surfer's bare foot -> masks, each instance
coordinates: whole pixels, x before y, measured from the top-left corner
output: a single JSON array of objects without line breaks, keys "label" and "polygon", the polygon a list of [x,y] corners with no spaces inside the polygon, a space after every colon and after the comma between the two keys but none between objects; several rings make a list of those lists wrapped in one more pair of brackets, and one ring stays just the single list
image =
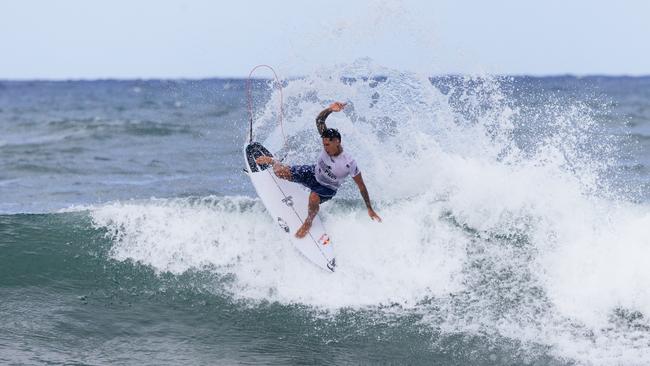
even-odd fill
[{"label": "surfer's bare foot", "polygon": [[261,164],[259,165],[266,164],[270,164],[273,162],[273,158],[269,156],[260,156],[255,160],[257,164]]},{"label": "surfer's bare foot", "polygon": [[311,222],[305,221],[302,226],[298,229],[295,235],[298,238],[302,238],[306,236],[310,229],[312,224]]}]

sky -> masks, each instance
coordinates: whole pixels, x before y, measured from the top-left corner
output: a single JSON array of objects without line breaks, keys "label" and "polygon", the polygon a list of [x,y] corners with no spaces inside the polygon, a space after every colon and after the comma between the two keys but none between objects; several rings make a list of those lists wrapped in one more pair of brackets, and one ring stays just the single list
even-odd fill
[{"label": "sky", "polygon": [[92,1],[82,0],[0,0],[0,79],[191,78],[218,77],[245,77],[253,66],[263,63],[275,66],[284,77],[305,75],[319,68],[351,63],[360,58],[369,58],[381,66],[431,74],[468,74],[550,75],[563,74],[650,75],[650,1],[642,0],[547,0],[543,1],[515,0],[470,1],[466,0],[377,0],[287,1],[131,0]]}]

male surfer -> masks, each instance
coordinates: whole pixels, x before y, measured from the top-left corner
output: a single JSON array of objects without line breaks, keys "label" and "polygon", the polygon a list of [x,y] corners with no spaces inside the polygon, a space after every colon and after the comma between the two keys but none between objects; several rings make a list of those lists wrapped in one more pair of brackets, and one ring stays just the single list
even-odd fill
[{"label": "male surfer", "polygon": [[276,175],[281,178],[302,184],[311,190],[308,207],[308,215],[303,224],[296,232],[296,237],[301,238],[307,234],[318,211],[320,204],[329,200],[334,196],[345,178],[350,174],[357,185],[366,205],[368,213],[371,219],[381,222],[381,219],[373,209],[364,181],[355,161],[349,153],[344,152],[341,142],[341,136],[337,129],[327,128],[325,121],[332,112],[339,112],[345,107],[347,103],[335,102],[319,114],[316,119],[317,130],[321,136],[324,150],[321,152],[316,165],[307,165],[287,166],[280,163],[268,156],[261,156],[256,159],[257,164],[271,164]]}]

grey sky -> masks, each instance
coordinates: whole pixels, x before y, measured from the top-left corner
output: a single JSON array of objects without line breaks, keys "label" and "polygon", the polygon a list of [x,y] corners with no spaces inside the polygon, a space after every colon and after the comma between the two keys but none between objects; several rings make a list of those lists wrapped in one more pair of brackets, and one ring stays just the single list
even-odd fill
[{"label": "grey sky", "polygon": [[382,66],[432,74],[485,72],[504,74],[650,74],[650,21],[650,1],[637,0],[605,1],[532,1],[520,0],[470,1],[466,0],[430,1],[391,0],[381,1],[245,1],[120,0],[104,1],[70,0],[0,0],[0,79],[44,78],[49,79],[83,78],[214,77],[245,76],[253,65],[264,63],[275,65],[283,76],[306,74],[318,67],[351,62],[360,57],[369,57]]}]

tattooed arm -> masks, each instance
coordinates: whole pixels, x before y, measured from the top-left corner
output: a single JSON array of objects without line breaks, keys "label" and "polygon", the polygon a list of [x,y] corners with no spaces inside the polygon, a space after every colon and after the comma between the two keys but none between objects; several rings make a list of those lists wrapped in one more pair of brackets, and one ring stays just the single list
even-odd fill
[{"label": "tattooed arm", "polygon": [[338,112],[342,110],[346,105],[346,103],[336,102],[333,103],[327,108],[320,112],[316,118],[316,124],[319,134],[322,135],[327,128],[325,121],[329,115],[333,112]]}]

